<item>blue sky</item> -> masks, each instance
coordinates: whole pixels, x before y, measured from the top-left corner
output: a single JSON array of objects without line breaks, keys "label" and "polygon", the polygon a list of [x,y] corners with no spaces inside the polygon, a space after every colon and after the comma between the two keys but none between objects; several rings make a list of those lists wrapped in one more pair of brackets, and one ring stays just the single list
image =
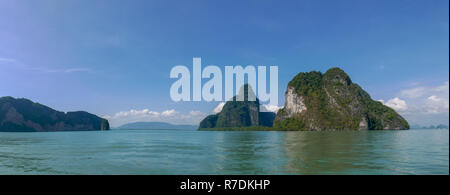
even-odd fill
[{"label": "blue sky", "polygon": [[192,57],[202,57],[203,65],[216,65],[222,67],[226,65],[279,65],[279,106],[284,104],[284,93],[287,83],[299,72],[318,70],[323,72],[334,66],[342,68],[376,100],[383,100],[388,105],[395,108],[413,124],[423,124],[448,123],[449,37],[449,6],[447,0],[367,1],[356,0],[328,1],[266,1],[262,0],[246,1],[158,1],[78,0],[74,1],[42,0],[1,0],[0,5],[0,96],[24,97],[62,111],[85,110],[98,115],[109,117],[114,125],[136,120],[153,121],[168,121],[176,123],[197,123],[203,116],[212,112],[219,102],[173,102],[170,98],[169,89],[174,80],[169,78],[170,69],[176,65],[192,66]]}]

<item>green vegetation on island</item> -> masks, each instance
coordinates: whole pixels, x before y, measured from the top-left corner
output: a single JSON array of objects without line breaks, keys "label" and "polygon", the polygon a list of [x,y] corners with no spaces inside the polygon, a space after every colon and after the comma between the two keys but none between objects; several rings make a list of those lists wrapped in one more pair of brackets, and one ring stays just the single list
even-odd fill
[{"label": "green vegetation on island", "polygon": [[[278,111],[275,118],[273,117],[274,113],[268,112],[260,112],[259,107],[259,100],[253,101],[236,101],[236,97],[226,103],[220,113],[206,117],[200,124],[199,130],[291,130],[295,131],[302,130],[311,130],[315,131],[324,130],[405,130],[410,128],[408,122],[395,111],[379,102],[371,99],[370,95],[366,92],[358,85],[352,82],[349,76],[342,70],[338,68],[331,68],[324,74],[318,71],[314,71],[307,73],[300,73],[289,82],[285,97],[286,99],[284,107]],[[245,91],[249,85],[245,85]]]},{"label": "green vegetation on island", "polygon": [[[243,95],[243,101],[237,101],[237,96],[233,97],[232,100],[226,102],[223,107],[222,111],[216,114],[207,116],[204,120],[200,121],[199,130],[252,130],[269,129],[272,127],[274,118],[275,118],[275,113],[271,112],[261,112],[259,99],[257,99],[252,89],[248,85],[244,85],[241,89],[238,95]],[[255,101],[249,101],[249,97],[253,96],[255,99]]]},{"label": "green vegetation on island", "polygon": [[289,82],[286,94],[286,100],[284,108],[280,109],[277,114],[274,124],[274,129],[287,130],[401,130],[410,129],[407,121],[392,109],[384,105],[380,102],[372,100],[369,94],[363,90],[360,86],[352,82],[349,76],[342,70],[338,68],[331,68],[325,74],[315,71],[307,73],[300,73]]},{"label": "green vegetation on island", "polygon": [[4,97],[0,97],[0,132],[31,132],[54,131],[83,131],[104,130],[108,130],[110,129],[108,121],[95,115],[83,111],[71,112],[66,113],[57,111],[41,104],[33,102],[27,99],[22,98]]}]

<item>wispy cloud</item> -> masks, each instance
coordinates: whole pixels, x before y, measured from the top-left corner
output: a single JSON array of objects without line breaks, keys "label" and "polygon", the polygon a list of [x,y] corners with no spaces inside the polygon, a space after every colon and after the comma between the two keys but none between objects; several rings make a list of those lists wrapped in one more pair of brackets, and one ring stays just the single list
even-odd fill
[{"label": "wispy cloud", "polygon": [[12,58],[8,58],[0,57],[0,65],[8,66],[14,68],[16,68],[27,71],[36,71],[46,73],[67,73],[88,72],[93,72],[92,69],[83,67],[79,67],[61,68],[53,68],[45,67],[33,66],[23,63],[18,60]]},{"label": "wispy cloud", "polygon": [[61,69],[47,68],[39,67],[37,68],[29,68],[28,70],[38,71],[46,73],[69,73],[86,72],[92,72],[92,70],[88,68],[69,68]]},{"label": "wispy cloud", "polygon": [[387,101],[379,100],[386,105],[394,109],[407,118],[412,124],[429,125],[431,121],[435,123],[439,123],[448,124],[449,108],[449,82],[447,81],[442,84],[437,86],[420,86],[420,83],[415,84],[415,87],[403,90],[398,93],[397,96]]},{"label": "wispy cloud", "polygon": [[10,58],[4,58],[0,57],[0,62],[14,62],[17,60]]}]

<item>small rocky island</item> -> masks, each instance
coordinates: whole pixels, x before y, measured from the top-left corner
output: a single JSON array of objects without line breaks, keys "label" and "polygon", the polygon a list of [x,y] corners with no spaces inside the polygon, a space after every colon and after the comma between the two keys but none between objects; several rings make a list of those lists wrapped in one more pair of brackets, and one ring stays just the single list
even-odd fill
[{"label": "small rocky island", "polygon": [[395,111],[379,102],[371,99],[370,95],[366,92],[358,85],[352,82],[349,76],[342,70],[338,68],[331,68],[324,75],[320,72],[314,71],[307,73],[299,73],[289,82],[285,96],[285,104],[283,108],[279,110],[273,122],[273,113],[267,112],[260,112],[259,107],[259,100],[255,101],[235,101],[234,97],[232,101],[227,102],[220,113],[206,117],[200,124],[199,130],[293,130],[303,130],[316,131],[325,130],[405,130],[409,129],[409,125],[407,121]]},{"label": "small rocky island", "polygon": [[[234,96],[231,101],[227,101],[223,107],[222,111],[216,114],[207,116],[204,120],[200,121],[199,130],[247,130],[251,129],[254,130],[267,129],[268,127],[272,127],[274,118],[275,118],[275,113],[271,112],[260,112],[260,103],[258,98],[256,98],[254,91],[246,83],[240,90],[238,96],[241,95],[243,96],[243,101],[237,101],[237,96]],[[256,101],[249,101],[249,96],[254,96]]]},{"label": "small rocky island", "polygon": [[35,103],[27,99],[22,98],[4,97],[0,97],[0,132],[32,132],[55,131],[85,131],[106,130],[110,129],[108,121],[95,115],[83,111],[71,112],[66,113],[57,111],[53,109],[38,103]]}]

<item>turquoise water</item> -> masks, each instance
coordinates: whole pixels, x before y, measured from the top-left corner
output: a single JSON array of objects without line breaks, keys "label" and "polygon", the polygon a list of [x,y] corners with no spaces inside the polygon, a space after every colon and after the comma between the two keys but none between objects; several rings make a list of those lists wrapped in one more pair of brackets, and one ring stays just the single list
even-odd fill
[{"label": "turquoise water", "polygon": [[223,132],[156,130],[137,131],[125,130],[116,130],[101,132],[59,132],[37,133],[0,133],[0,174],[449,174],[449,130],[373,131],[311,132]]}]

